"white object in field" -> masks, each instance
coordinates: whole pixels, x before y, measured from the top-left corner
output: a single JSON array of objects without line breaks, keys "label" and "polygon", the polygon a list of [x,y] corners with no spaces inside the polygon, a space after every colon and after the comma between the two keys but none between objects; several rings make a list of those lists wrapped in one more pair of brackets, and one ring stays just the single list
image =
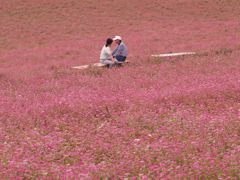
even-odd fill
[{"label": "white object in field", "polygon": [[71,67],[75,69],[81,69],[79,70],[83,69],[86,69],[90,66],[88,65],[81,65],[83,66],[79,66]]},{"label": "white object in field", "polygon": [[[91,65],[86,65],[71,67],[74,69],[80,69],[81,70],[86,69],[90,67],[104,67],[107,65],[105,64],[99,63],[95,63]],[[129,63],[129,61],[124,61],[126,62],[118,62],[118,64]]]},{"label": "white object in field", "polygon": [[90,67],[103,67],[107,65],[100,63],[96,63],[91,65],[86,65],[71,67],[75,69],[80,69],[81,70],[86,69]]},{"label": "white object in field", "polygon": [[106,121],[100,125],[97,129],[97,131],[104,127],[106,125],[107,121]]},{"label": "white object in field", "polygon": [[100,63],[96,63],[92,65],[95,67],[103,67],[107,65]]},{"label": "white object in field", "polygon": [[190,55],[194,55],[197,53],[193,52],[182,52],[180,53],[172,53],[164,54],[152,55],[152,57],[170,57],[179,56]]}]

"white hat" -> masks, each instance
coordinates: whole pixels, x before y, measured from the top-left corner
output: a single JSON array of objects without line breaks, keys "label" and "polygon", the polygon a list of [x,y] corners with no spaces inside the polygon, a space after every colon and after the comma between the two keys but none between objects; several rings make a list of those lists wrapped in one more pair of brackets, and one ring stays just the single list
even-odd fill
[{"label": "white hat", "polygon": [[117,40],[122,40],[122,38],[120,36],[116,35],[113,39],[114,41]]}]

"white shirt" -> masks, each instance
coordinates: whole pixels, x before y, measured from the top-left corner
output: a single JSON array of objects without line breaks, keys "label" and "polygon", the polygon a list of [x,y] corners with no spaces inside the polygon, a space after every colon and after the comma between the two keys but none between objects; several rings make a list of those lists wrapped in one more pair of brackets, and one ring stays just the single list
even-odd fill
[{"label": "white shirt", "polygon": [[110,47],[107,47],[104,45],[101,51],[100,58],[100,60],[111,60],[111,51]]}]

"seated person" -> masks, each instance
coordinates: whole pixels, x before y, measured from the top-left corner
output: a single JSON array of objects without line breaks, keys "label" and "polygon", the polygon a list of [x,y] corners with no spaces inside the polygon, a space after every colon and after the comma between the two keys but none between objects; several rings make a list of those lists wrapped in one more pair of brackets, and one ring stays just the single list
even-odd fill
[{"label": "seated person", "polygon": [[100,58],[100,63],[104,64],[111,68],[114,64],[115,61],[112,55],[111,48],[110,48],[113,42],[114,41],[110,38],[109,37],[106,41],[106,42],[101,51]]},{"label": "seated person", "polygon": [[124,62],[126,60],[128,53],[127,47],[122,40],[123,39],[119,36],[115,36],[113,39],[117,45],[117,46],[113,52],[112,53],[113,57],[118,61],[116,62]]}]

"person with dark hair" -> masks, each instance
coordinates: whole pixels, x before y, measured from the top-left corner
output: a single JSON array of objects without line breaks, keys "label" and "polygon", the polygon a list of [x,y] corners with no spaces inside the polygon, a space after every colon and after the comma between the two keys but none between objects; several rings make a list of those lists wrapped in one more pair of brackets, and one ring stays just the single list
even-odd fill
[{"label": "person with dark hair", "polygon": [[118,61],[116,62],[125,62],[126,59],[128,54],[128,50],[127,47],[120,36],[115,36],[113,39],[117,45],[117,46],[113,52],[112,53],[113,57]]},{"label": "person with dark hair", "polygon": [[106,41],[106,42],[101,51],[100,58],[100,63],[104,64],[108,66],[110,69],[113,66],[115,61],[112,55],[111,48],[111,46],[113,42],[114,41],[110,38],[109,37]]}]

